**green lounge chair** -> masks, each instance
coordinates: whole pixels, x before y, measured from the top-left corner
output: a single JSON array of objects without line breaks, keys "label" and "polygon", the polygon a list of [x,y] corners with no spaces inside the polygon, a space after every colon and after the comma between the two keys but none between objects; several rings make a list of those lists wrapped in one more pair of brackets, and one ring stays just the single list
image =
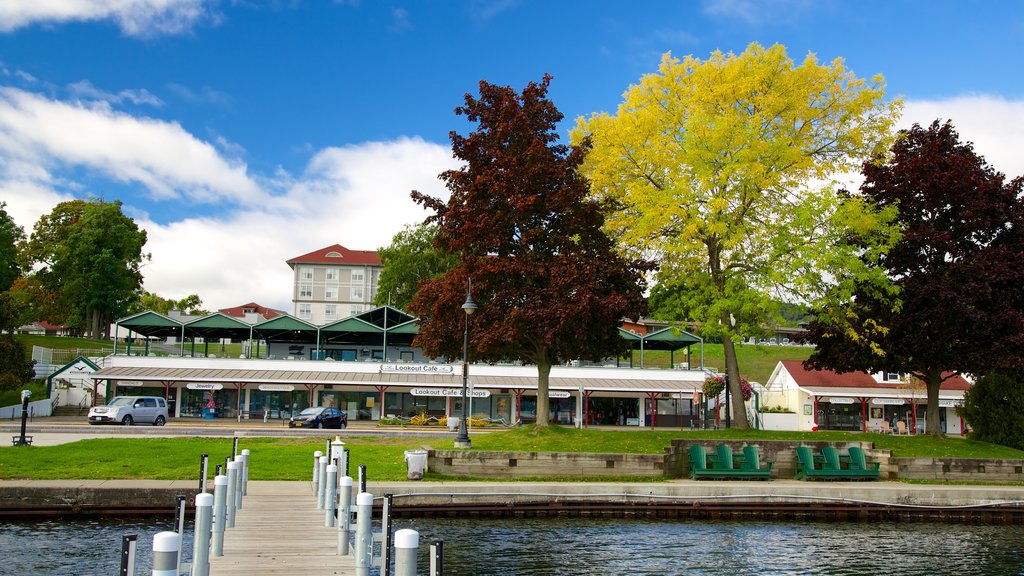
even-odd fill
[{"label": "green lounge chair", "polygon": [[704,447],[700,445],[691,445],[689,449],[689,457],[690,475],[691,479],[710,478],[714,477],[713,473],[707,466],[708,459],[706,451]]},{"label": "green lounge chair", "polygon": [[[842,463],[837,450],[833,447],[827,447],[823,448],[820,460],[816,459],[810,447],[804,446],[799,446],[796,451],[797,455],[796,468],[796,479],[806,480],[813,479],[852,480],[878,479],[878,470],[868,470],[853,468],[842,468]],[[816,467],[816,460],[821,461],[821,467]]]},{"label": "green lounge chair", "polygon": [[730,470],[730,471],[735,469],[732,449],[729,445],[718,445],[716,453],[717,458],[712,460],[714,469],[722,471]]},{"label": "green lounge chair", "polygon": [[822,455],[824,459],[822,469],[838,471],[842,469],[841,459],[838,450],[832,446],[827,446],[822,448]]},{"label": "green lounge chair", "polygon": [[863,448],[854,446],[848,449],[850,463],[849,468],[850,472],[856,472],[858,476],[867,479],[879,479],[879,462],[868,463]]}]

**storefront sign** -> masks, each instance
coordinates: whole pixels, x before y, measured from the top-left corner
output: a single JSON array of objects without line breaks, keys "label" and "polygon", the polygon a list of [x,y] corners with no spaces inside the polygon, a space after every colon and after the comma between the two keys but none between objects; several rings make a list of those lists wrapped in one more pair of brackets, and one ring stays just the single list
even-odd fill
[{"label": "storefront sign", "polygon": [[832,404],[854,404],[854,398],[841,397],[830,397],[827,401]]},{"label": "storefront sign", "polygon": [[[449,397],[462,397],[462,388],[414,388],[410,390],[411,395],[416,396]],[[467,390],[467,396],[473,398],[485,398],[490,397],[490,391],[486,390]]]},{"label": "storefront sign", "polygon": [[549,391],[549,398],[553,398],[564,399],[571,397],[571,393],[567,391]]},{"label": "storefront sign", "polygon": [[454,374],[454,366],[443,364],[381,364],[380,373],[405,373],[428,374]]},{"label": "storefront sign", "polygon": [[260,391],[271,392],[290,392],[294,390],[294,386],[285,384],[260,384],[258,388]]},{"label": "storefront sign", "polygon": [[219,383],[187,383],[186,388],[192,390],[221,390],[223,387],[223,385]]},{"label": "storefront sign", "polygon": [[938,399],[938,407],[943,408],[951,408],[961,405],[962,401],[958,399]]},{"label": "storefront sign", "polygon": [[906,400],[895,398],[875,398],[871,400],[871,404],[878,405],[904,405]]}]

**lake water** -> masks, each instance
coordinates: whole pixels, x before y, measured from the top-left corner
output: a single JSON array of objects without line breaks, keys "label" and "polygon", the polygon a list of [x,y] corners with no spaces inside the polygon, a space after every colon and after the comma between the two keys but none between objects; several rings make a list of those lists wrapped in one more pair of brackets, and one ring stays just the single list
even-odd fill
[{"label": "lake water", "polygon": [[[425,549],[431,540],[445,540],[445,576],[709,575],[732,576],[746,574],[787,575],[1004,576],[1024,573],[1024,526],[1008,526],[920,523],[731,522],[557,519],[516,520],[398,519],[394,528],[412,528],[421,532],[421,574],[428,574]],[[110,575],[118,573],[122,534],[139,534],[137,574],[150,574],[152,536],[171,527],[169,517],[154,525],[153,521],[115,519],[83,521],[37,520],[0,523],[0,574],[32,576]],[[186,559],[190,559],[192,529],[186,531]]]}]

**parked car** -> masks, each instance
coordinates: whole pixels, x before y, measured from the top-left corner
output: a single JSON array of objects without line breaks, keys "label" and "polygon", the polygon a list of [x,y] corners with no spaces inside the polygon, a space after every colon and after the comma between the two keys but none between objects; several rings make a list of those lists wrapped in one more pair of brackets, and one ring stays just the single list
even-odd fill
[{"label": "parked car", "polygon": [[303,410],[297,415],[291,417],[289,421],[289,427],[332,428],[342,429],[347,427],[347,413],[333,407],[323,407],[317,406],[307,408]]},{"label": "parked car", "polygon": [[90,425],[107,423],[111,424],[132,425],[136,423],[147,423],[157,426],[163,426],[167,421],[169,415],[167,402],[164,398],[153,396],[117,396],[106,405],[92,407],[88,414],[88,421]]}]

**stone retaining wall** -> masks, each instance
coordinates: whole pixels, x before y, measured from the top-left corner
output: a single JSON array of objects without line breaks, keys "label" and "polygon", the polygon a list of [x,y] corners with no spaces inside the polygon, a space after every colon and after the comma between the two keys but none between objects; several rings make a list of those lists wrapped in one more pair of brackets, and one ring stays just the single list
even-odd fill
[{"label": "stone retaining wall", "polygon": [[638,476],[665,477],[665,457],[661,455],[637,454],[563,453],[549,452],[521,452],[428,450],[428,470],[433,473],[460,476],[495,477],[518,477],[522,478],[572,476]]},{"label": "stone retaining wall", "polygon": [[1014,459],[933,458],[891,458],[891,464],[896,478],[905,479],[990,482],[1024,482],[1024,460]]}]

